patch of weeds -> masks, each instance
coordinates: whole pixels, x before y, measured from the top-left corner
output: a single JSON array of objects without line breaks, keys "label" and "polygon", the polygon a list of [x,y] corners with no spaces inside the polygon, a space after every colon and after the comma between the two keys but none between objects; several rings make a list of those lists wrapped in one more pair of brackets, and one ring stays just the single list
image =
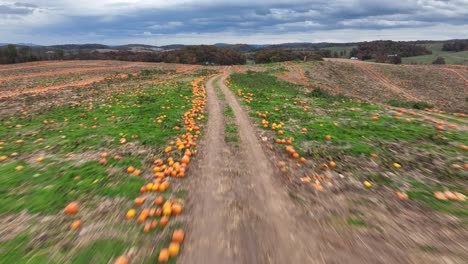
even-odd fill
[{"label": "patch of weeds", "polygon": [[215,91],[219,100],[224,101],[225,101],[225,96],[221,89],[219,85],[219,81],[221,77],[221,76],[217,77],[216,77],[212,82],[215,89]]},{"label": "patch of weeds", "polygon": [[418,244],[418,246],[422,251],[431,253],[435,253],[439,252],[439,251],[436,247],[429,245]]},{"label": "patch of weeds", "polygon": [[233,118],[235,116],[233,111],[231,107],[229,106],[227,106],[224,111],[224,115],[227,117],[231,117]]},{"label": "patch of weeds", "polygon": [[230,143],[237,143],[239,142],[238,133],[238,129],[236,124],[226,124],[225,127],[225,142]]},{"label": "patch of weeds", "polygon": [[350,225],[354,226],[358,226],[362,227],[363,226],[367,226],[367,223],[363,220],[359,218],[353,217],[348,217],[347,219],[347,223]]},{"label": "patch of weeds", "polygon": [[148,76],[161,74],[174,73],[175,73],[175,70],[171,70],[155,69],[144,69],[146,70],[142,70],[141,73],[142,76]]},{"label": "patch of weeds", "polygon": [[314,88],[314,90],[306,94],[307,97],[320,98],[338,100],[345,100],[350,98],[343,95],[333,95],[324,90],[320,88]]},{"label": "patch of weeds", "polygon": [[188,195],[188,190],[183,189],[179,189],[181,190],[178,190],[174,192],[173,193],[174,197],[177,199],[185,199]]},{"label": "patch of weeds", "polygon": [[428,103],[420,101],[407,101],[395,99],[394,99],[387,101],[387,104],[395,107],[408,108],[418,109],[433,108],[434,106]]}]

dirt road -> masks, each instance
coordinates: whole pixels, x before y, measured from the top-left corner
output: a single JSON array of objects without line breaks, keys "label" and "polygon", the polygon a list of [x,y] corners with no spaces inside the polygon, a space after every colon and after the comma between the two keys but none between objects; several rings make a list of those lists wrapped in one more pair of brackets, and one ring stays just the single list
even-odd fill
[{"label": "dirt road", "polygon": [[284,189],[279,186],[279,181],[274,179],[277,175],[262,149],[255,135],[253,127],[247,115],[242,109],[232,93],[224,85],[225,75],[218,81],[227,103],[231,106],[235,114],[239,131],[240,146],[238,151],[231,151],[224,141],[224,122],[223,112],[225,102],[219,100],[214,90],[213,83],[214,77],[207,82],[209,120],[206,129],[207,133],[202,142],[197,166],[192,173],[194,192],[190,205],[194,220],[190,226],[187,247],[180,259],[181,263],[313,263],[314,241],[309,238],[307,230],[298,230],[304,225],[297,223],[294,214],[294,205],[289,203],[290,199]]}]

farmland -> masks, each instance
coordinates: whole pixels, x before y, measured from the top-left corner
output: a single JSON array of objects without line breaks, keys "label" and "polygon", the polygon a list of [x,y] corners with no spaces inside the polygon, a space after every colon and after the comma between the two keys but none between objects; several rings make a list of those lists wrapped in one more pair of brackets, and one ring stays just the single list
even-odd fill
[{"label": "farmland", "polygon": [[466,102],[467,67],[461,66],[385,65],[336,59],[318,62],[288,62],[263,65],[211,66],[109,61],[63,61],[27,63],[0,67],[0,259],[6,263],[313,263],[440,263],[440,258],[452,263],[462,263],[468,256],[463,244],[468,238],[467,165],[468,124]]}]

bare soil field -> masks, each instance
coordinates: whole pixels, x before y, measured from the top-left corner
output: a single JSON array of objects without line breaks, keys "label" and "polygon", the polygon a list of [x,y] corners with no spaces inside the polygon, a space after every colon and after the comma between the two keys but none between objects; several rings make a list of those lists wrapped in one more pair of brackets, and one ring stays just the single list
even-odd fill
[{"label": "bare soil field", "polygon": [[[467,112],[466,95],[468,91],[467,77],[468,73],[468,67],[459,65],[455,66],[447,65],[393,65],[373,63],[342,59],[327,59],[327,61],[319,62],[302,63],[295,66],[291,63],[286,63],[284,67],[288,69],[288,74],[278,74],[281,78],[298,83],[319,87],[336,94],[338,93],[349,96],[353,96],[377,102],[386,102],[393,99],[411,101],[423,101],[432,104],[437,108],[457,112]],[[308,78],[303,79],[303,75]]]}]

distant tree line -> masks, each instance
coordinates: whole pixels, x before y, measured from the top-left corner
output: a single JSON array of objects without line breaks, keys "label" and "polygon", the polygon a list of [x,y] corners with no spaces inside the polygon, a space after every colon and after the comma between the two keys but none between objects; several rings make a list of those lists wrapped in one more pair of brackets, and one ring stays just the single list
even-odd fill
[{"label": "distant tree line", "polygon": [[10,45],[0,46],[0,64],[7,64],[27,62],[33,61],[48,60],[55,60],[64,58],[64,51],[60,49],[53,49],[42,47],[38,47],[32,48],[28,46],[20,46],[9,44]]},{"label": "distant tree line", "polygon": [[468,40],[458,40],[456,41],[443,44],[442,49],[444,51],[451,51],[456,52],[468,50]]},{"label": "distant tree line", "polygon": [[364,42],[359,44],[357,48],[353,48],[350,53],[350,57],[357,57],[363,60],[374,59],[379,62],[384,62],[395,63],[401,62],[401,57],[407,57],[423,55],[431,54],[432,52],[425,47],[420,45],[415,44],[406,42],[384,41],[374,41],[370,42]]},{"label": "distant tree line", "polygon": [[122,51],[100,52],[96,51],[89,53],[80,53],[67,55],[65,59],[94,60],[116,60],[131,61],[154,62],[179,63],[186,64],[212,64],[221,65],[244,64],[246,60],[243,54],[235,50],[220,48],[215,46],[203,45],[199,45],[197,46],[187,46],[176,50],[161,52],[140,52]]},{"label": "distant tree line", "polygon": [[[288,50],[274,49],[263,49],[258,51],[254,55],[254,59],[256,63],[267,63],[287,61],[300,60],[322,60],[322,57],[319,52],[301,52]],[[320,51],[323,52],[327,51]]]}]

